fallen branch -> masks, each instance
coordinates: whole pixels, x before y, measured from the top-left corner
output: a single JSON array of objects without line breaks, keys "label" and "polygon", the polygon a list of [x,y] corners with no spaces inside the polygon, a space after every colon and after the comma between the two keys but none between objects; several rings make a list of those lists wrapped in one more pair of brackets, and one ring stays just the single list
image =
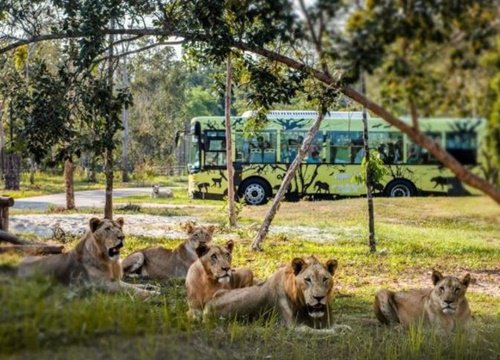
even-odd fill
[{"label": "fallen branch", "polygon": [[8,232],[1,230],[0,231],[0,242],[3,241],[8,242],[15,245],[46,245],[46,244],[38,242],[26,240],[20,238]]},{"label": "fallen branch", "polygon": [[0,246],[0,254],[11,252],[15,252],[32,255],[41,255],[58,254],[62,253],[64,246],[60,245],[56,246],[48,245],[42,245],[36,244],[38,245],[12,245]]}]

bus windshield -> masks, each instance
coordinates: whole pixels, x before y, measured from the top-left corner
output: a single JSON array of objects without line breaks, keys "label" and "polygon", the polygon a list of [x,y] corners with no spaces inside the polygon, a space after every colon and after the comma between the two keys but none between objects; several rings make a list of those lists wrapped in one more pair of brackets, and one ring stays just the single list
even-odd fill
[{"label": "bus windshield", "polygon": [[189,172],[196,172],[200,170],[200,148],[199,137],[194,135],[193,134],[191,141],[191,145],[189,157],[189,162],[188,166]]}]

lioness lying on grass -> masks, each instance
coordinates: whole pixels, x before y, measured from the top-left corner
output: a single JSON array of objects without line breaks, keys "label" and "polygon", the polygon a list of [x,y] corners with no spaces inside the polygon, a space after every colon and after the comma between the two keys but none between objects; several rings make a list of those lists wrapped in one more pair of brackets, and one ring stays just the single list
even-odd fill
[{"label": "lioness lying on grass", "polygon": [[416,323],[422,319],[446,333],[450,333],[457,325],[465,326],[469,325],[472,319],[467,299],[464,297],[470,281],[470,275],[466,274],[462,280],[452,276],[448,276],[444,277],[439,271],[434,270],[432,274],[432,280],[434,288],[408,290],[408,291],[393,292],[385,289],[381,290],[376,294],[374,306],[375,314],[379,321],[385,324],[389,324],[400,323],[405,326]]},{"label": "lioness lying on grass", "polygon": [[231,269],[232,255],[231,256],[234,245],[232,239],[223,246],[217,245],[201,245],[196,250],[199,258],[189,269],[186,279],[187,299],[189,307],[188,316],[192,318],[201,318],[205,305],[219,289],[235,289],[253,285],[253,272],[248,268]]},{"label": "lioness lying on grass", "polygon": [[149,286],[133,285],[121,281],[122,271],[119,259],[120,250],[123,246],[125,237],[122,230],[124,222],[123,218],[119,218],[114,221],[105,219],[91,218],[89,224],[90,228],[79,242],[75,248],[66,253],[42,257],[29,257],[23,260],[18,269],[18,276],[23,277],[31,277],[37,275],[51,276],[64,285],[75,284],[90,284],[110,292],[115,292],[123,288],[132,289],[135,293],[146,296],[158,293],[148,290]]},{"label": "lioness lying on grass", "polygon": [[296,258],[288,265],[281,268],[263,283],[242,289],[219,291],[207,305],[203,316],[221,316],[225,317],[246,316],[255,317],[272,309],[276,309],[287,327],[296,328],[305,330],[310,328],[323,329],[331,327],[331,319],[329,303],[332,298],[333,280],[333,275],[337,267],[337,260],[328,260],[323,266],[313,255],[305,259]]},{"label": "lioness lying on grass", "polygon": [[159,246],[142,249],[131,254],[123,260],[122,264],[124,273],[128,275],[136,274],[142,277],[153,279],[166,279],[176,277],[181,278],[185,277],[189,268],[198,258],[195,250],[200,246],[205,245],[211,242],[215,227],[211,225],[206,227],[202,226],[194,226],[189,223],[184,226],[189,238],[173,250],[163,248]]}]

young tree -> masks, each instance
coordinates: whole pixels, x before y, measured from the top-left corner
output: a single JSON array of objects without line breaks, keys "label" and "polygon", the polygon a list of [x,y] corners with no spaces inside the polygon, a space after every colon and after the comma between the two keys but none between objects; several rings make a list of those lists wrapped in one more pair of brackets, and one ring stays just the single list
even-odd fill
[{"label": "young tree", "polygon": [[225,92],[225,130],[226,152],[226,162],[228,186],[228,208],[229,226],[232,227],[236,226],[235,198],[234,177],[234,169],[232,159],[231,112],[232,82],[232,69],[231,54],[229,53],[227,57],[226,83]]}]

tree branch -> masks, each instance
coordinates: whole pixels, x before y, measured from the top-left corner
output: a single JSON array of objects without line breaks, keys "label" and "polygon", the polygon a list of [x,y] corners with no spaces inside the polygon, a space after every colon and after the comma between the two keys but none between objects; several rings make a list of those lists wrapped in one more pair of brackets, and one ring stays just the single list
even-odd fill
[{"label": "tree branch", "polygon": [[[500,190],[482,178],[469,171],[452,156],[431,139],[422,133],[394,115],[378,104],[372,101],[349,86],[344,86],[334,79],[326,71],[320,71],[281,54],[262,48],[253,47],[241,41],[234,41],[231,45],[239,49],[263,56],[271,60],[280,62],[292,68],[309,73],[317,79],[330,86],[337,88],[345,95],[368,109],[404,133],[417,144],[428,150],[434,157],[447,167],[463,182],[482,191],[500,204]],[[184,41],[210,41],[210,36],[201,34],[184,34],[164,29],[142,28],[144,29],[103,29],[100,35],[112,34],[175,37],[183,38]],[[0,54],[4,53],[26,44],[58,39],[87,37],[97,35],[90,33],[73,33],[46,34],[24,39],[0,48]]]},{"label": "tree branch", "polygon": [[[137,49],[128,51],[113,55],[113,58],[118,58],[126,56],[140,52],[159,46],[167,46],[180,45],[184,43],[186,41],[177,41],[175,42],[160,42],[151,44]],[[109,57],[103,57],[94,61],[96,64],[109,59]]]}]

